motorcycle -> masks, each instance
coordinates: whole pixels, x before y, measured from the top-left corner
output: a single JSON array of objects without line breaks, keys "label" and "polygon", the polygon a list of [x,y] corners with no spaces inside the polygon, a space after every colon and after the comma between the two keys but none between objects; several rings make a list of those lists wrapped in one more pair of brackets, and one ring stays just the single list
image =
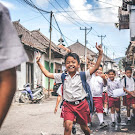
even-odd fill
[{"label": "motorcycle", "polygon": [[43,88],[41,85],[37,85],[37,87],[36,88],[31,90],[31,89],[30,85],[32,85],[28,83],[24,85],[24,89],[21,93],[21,94],[19,98],[19,102],[22,103],[29,103],[31,101],[33,103],[39,103],[42,99],[44,97]]}]

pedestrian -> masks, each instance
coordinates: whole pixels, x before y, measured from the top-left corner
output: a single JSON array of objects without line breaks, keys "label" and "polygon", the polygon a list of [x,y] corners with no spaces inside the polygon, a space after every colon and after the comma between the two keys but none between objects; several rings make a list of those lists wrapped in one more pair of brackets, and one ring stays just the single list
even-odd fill
[{"label": "pedestrian", "polygon": [[134,82],[135,80],[135,73],[134,71],[133,76]]},{"label": "pedestrian", "polygon": [[[63,84],[61,84],[57,91],[58,96],[57,99],[55,109],[54,111],[55,115],[58,109],[58,106],[62,98],[62,101],[60,107],[61,108],[62,108],[61,112],[61,116],[59,117],[64,118],[64,112],[63,99]],[[75,128],[76,121],[76,117],[73,122],[72,130],[72,134],[76,134],[76,126]],[[65,128],[64,122],[63,125]]]},{"label": "pedestrian", "polygon": [[100,128],[103,128],[107,126],[103,119],[103,99],[102,95],[103,91],[103,87],[107,84],[107,81],[105,77],[105,74],[102,73],[102,65],[100,65],[99,69],[93,74],[89,84],[90,84],[90,87],[92,92],[94,107],[97,114],[98,118],[100,122]]},{"label": "pedestrian", "polygon": [[[103,88],[103,95],[102,93],[103,99],[103,112],[104,116],[106,116],[108,112],[108,95],[107,90],[107,86],[106,84]],[[106,77],[107,80],[108,78],[108,73],[107,72],[104,73]]]},{"label": "pedestrian", "polygon": [[109,108],[111,108],[111,117],[112,121],[111,125],[113,128],[116,124],[115,119],[115,111],[117,115],[117,122],[119,123],[121,122],[120,109],[121,104],[120,101],[120,97],[113,97],[113,91],[116,89],[122,88],[120,81],[117,79],[115,79],[116,74],[115,71],[116,70],[111,69],[108,71],[108,77],[109,77],[107,81],[108,90],[106,91],[108,91],[109,103]]},{"label": "pedestrian", "polygon": [[28,58],[21,43],[19,39],[16,31],[10,19],[9,11],[8,10],[5,6],[0,3],[0,128],[6,116],[9,109],[14,95],[16,90],[16,66],[20,65],[22,62],[26,62],[28,59]]},{"label": "pedestrian", "polygon": [[[50,78],[55,79],[56,83],[62,83],[64,84],[63,89],[63,95],[64,103],[63,101],[64,111],[64,120],[65,126],[64,135],[70,135],[71,133],[73,123],[75,116],[76,118],[77,123],[79,123],[85,135],[90,135],[90,130],[87,125],[90,121],[90,112],[88,103],[86,99],[87,95],[85,89],[84,89],[80,74],[82,72],[78,72],[78,70],[80,67],[80,63],[79,56],[75,53],[68,53],[65,57],[65,64],[67,72],[67,73],[64,80],[62,82],[62,73],[52,73],[48,72],[40,62],[41,55],[36,58],[37,59],[37,63],[44,74],[45,76]],[[96,63],[95,67],[94,67],[90,70],[85,71],[86,78],[85,82],[88,78],[90,78],[93,73],[97,70],[101,62],[102,56],[103,51],[101,45],[99,46],[98,47],[96,43],[96,47],[99,52],[99,56]]]},{"label": "pedestrian", "polygon": [[[135,89],[135,82],[132,76],[132,69],[131,67],[127,67],[125,68],[125,72],[126,76],[122,79],[121,83],[122,81],[122,85],[125,89],[124,90],[126,89],[127,95],[123,97],[123,106],[124,104],[127,108],[127,124],[131,124],[131,118],[132,117],[134,120],[135,118],[135,96],[134,98],[131,92],[133,92]],[[131,106],[133,109],[132,116],[131,116],[130,115]]]}]

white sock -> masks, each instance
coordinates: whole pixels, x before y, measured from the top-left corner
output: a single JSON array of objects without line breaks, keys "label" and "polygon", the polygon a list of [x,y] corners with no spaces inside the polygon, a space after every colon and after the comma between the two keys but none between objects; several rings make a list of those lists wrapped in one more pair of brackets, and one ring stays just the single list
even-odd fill
[{"label": "white sock", "polygon": [[113,114],[111,113],[112,122],[115,122],[115,114]]},{"label": "white sock", "polygon": [[131,120],[130,116],[129,118],[128,116],[128,120]]},{"label": "white sock", "polygon": [[104,112],[107,113],[107,108],[104,108]]},{"label": "white sock", "polygon": [[103,113],[97,113],[98,118],[100,122],[100,125],[103,121]]}]

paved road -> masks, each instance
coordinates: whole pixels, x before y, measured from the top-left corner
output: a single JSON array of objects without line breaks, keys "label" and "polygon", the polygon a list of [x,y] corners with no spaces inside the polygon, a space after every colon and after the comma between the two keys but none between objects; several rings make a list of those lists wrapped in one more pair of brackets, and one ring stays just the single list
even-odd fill
[{"label": "paved road", "polygon": [[[44,135],[63,135],[64,128],[63,127],[63,119],[60,118],[60,109],[59,109],[57,114],[55,114],[53,113],[55,105],[56,99],[56,97],[52,97],[49,99],[47,99],[43,102],[45,103],[37,104],[22,104],[14,103],[11,108],[5,121],[1,129],[0,134],[1,135],[41,135],[41,131]],[[130,134],[131,135],[135,134],[135,127],[129,126],[116,126],[115,128],[111,128],[109,125],[106,129],[102,130],[96,130],[98,126],[98,122],[99,122],[96,115],[95,114],[93,121],[92,134],[95,135],[126,135]],[[82,131],[80,129],[79,125],[77,125],[77,134],[79,135],[83,135]],[[108,115],[106,118],[105,116],[106,122],[110,123],[110,118]],[[122,121],[123,125],[125,120],[123,116],[123,123]]]}]

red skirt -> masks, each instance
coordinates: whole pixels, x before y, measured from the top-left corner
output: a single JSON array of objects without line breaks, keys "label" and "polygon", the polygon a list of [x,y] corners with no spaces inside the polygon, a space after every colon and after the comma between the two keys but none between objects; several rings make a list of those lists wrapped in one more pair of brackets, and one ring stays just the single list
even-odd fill
[{"label": "red skirt", "polygon": [[73,105],[65,101],[64,102],[63,104],[64,108],[64,121],[69,120],[74,121],[75,117],[76,118],[76,122],[80,124],[81,125],[86,125],[90,122],[91,122],[90,116],[90,112],[88,103],[86,99],[85,100],[81,102],[77,105]]}]

